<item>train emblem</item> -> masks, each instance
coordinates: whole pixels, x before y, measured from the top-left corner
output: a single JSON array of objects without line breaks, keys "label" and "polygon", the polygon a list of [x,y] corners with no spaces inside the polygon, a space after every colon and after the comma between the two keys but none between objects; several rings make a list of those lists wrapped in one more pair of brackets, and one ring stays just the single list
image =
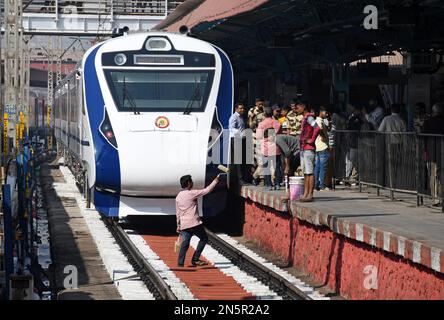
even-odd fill
[{"label": "train emblem", "polygon": [[170,123],[168,119],[164,116],[158,116],[160,117],[156,118],[155,123],[156,127],[161,128],[159,129],[164,129],[168,127]]}]

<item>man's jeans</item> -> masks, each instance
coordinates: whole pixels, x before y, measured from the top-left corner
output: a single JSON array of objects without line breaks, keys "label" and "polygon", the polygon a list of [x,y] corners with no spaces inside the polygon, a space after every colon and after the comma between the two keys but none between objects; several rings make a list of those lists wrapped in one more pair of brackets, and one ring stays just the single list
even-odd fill
[{"label": "man's jeans", "polygon": [[195,252],[192,258],[192,262],[198,261],[203,250],[208,240],[208,237],[204,228],[202,224],[191,228],[185,229],[181,231],[181,247],[179,253],[178,261],[178,265],[184,265],[185,261],[186,253],[189,247],[190,242],[192,235],[196,235],[200,240],[197,247]]},{"label": "man's jeans", "polygon": [[314,174],[315,180],[315,187],[319,187],[320,189],[324,189],[325,187],[325,178],[329,157],[329,151],[330,150],[326,149],[325,150],[318,152],[316,152],[316,158]]}]

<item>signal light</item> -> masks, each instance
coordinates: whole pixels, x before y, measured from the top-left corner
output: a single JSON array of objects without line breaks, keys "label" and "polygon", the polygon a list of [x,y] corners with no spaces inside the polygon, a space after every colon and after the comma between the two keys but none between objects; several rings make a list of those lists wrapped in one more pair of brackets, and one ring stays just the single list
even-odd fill
[{"label": "signal light", "polygon": [[100,126],[100,131],[109,143],[117,149],[117,143],[111,124],[107,113],[105,108],[105,116],[103,121],[101,125]]}]

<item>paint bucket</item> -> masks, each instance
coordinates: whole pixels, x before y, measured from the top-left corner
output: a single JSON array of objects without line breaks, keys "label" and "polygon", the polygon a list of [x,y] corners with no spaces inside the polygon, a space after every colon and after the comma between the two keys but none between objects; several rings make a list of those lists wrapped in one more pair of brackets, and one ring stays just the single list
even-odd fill
[{"label": "paint bucket", "polygon": [[298,177],[294,176],[289,178],[289,182],[290,198],[291,201],[299,200],[302,196],[304,193],[304,177]]}]

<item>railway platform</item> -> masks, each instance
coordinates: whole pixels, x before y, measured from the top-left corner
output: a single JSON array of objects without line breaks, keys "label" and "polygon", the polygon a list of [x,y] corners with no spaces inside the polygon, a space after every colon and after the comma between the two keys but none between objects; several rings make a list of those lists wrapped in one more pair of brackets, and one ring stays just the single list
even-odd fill
[{"label": "railway platform", "polygon": [[[57,299],[62,300],[120,300],[121,297],[106,270],[94,241],[82,216],[75,198],[70,196],[61,196],[54,188],[54,184],[65,185],[66,181],[56,161],[51,164],[45,164],[42,169],[43,188],[48,210],[49,229],[51,237],[53,262],[52,271],[52,287],[57,293]],[[77,284],[77,288],[66,288],[66,282],[71,285]],[[74,269],[64,269],[70,266],[75,267],[77,277],[72,273]],[[73,282],[66,278],[71,275]]]},{"label": "railway platform", "polygon": [[262,187],[247,186],[242,187],[241,196],[244,200],[244,215],[243,234],[245,238],[274,253],[302,273],[307,275],[320,287],[326,287],[347,298],[356,299],[444,299],[444,293],[444,220],[440,211],[432,208],[416,207],[414,203],[403,201],[391,201],[373,194],[352,189],[337,189],[325,192],[316,192],[314,203],[302,203],[289,200],[287,191],[269,191]]}]

